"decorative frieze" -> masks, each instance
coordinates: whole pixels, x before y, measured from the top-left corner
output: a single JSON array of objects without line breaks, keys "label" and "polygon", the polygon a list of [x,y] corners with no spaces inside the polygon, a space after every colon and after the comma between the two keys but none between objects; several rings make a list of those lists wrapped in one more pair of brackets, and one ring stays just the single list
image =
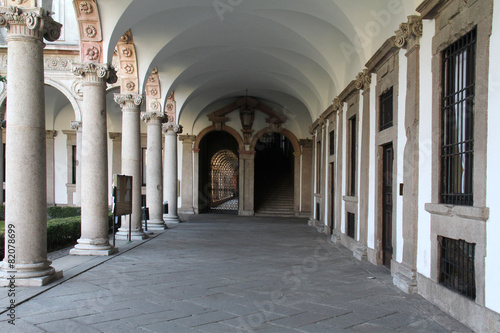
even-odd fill
[{"label": "decorative frieze", "polygon": [[423,26],[421,17],[417,15],[413,15],[408,17],[408,22],[400,24],[399,29],[395,31],[395,35],[393,38],[393,42],[396,47],[401,48],[406,47],[407,43],[410,38],[421,37],[423,32]]},{"label": "decorative frieze", "polygon": [[42,8],[31,8],[27,9],[19,7],[12,6],[10,7],[0,7],[0,27],[5,27],[9,33],[9,38],[11,34],[18,35],[30,35],[40,38],[44,38],[48,41],[54,41],[58,39],[60,35],[62,25],[51,18],[51,13]]},{"label": "decorative frieze", "polygon": [[71,57],[49,56],[45,56],[44,59],[44,67],[46,70],[65,71],[71,71],[73,64],[77,62],[76,58],[75,57]]}]

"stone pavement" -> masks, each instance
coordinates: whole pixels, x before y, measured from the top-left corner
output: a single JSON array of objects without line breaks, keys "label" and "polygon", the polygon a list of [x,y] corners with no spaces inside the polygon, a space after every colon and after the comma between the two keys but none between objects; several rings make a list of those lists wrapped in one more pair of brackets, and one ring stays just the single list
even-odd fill
[{"label": "stone pavement", "polygon": [[[6,311],[0,314],[0,332],[309,332],[471,332],[468,328],[462,325],[419,296],[405,294],[393,286],[387,269],[354,259],[347,249],[329,242],[327,236],[308,226],[305,219],[255,217],[247,218],[225,215],[183,216],[184,222],[145,241],[120,244],[120,253],[111,257],[83,257],[67,256],[53,262],[55,269],[64,269],[65,279],[46,287],[17,289],[16,326],[9,325]],[[5,288],[0,296],[2,310],[8,302]]]}]

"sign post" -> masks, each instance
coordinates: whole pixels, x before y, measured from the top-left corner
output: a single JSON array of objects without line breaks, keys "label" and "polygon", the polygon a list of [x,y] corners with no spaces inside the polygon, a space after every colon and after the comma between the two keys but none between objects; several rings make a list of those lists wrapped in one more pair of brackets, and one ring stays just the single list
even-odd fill
[{"label": "sign post", "polygon": [[[114,246],[115,242],[115,234],[114,236],[115,228],[115,219],[117,216],[128,215],[132,214],[132,176],[128,176],[115,174],[113,177],[113,244]],[[131,220],[129,217],[129,231],[128,240],[131,241]]]}]

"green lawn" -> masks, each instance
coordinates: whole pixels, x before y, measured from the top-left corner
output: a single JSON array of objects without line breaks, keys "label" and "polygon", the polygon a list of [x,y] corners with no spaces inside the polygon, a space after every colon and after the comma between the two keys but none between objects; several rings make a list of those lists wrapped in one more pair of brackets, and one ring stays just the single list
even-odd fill
[{"label": "green lawn", "polygon": [[4,231],[4,227],[5,221],[0,221],[0,233],[3,233]]}]

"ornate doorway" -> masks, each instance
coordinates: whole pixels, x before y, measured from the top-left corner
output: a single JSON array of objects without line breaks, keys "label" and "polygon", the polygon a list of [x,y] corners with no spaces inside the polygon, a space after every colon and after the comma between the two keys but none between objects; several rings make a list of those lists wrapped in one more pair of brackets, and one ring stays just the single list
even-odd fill
[{"label": "ornate doorway", "polygon": [[199,207],[200,213],[222,213],[237,214],[239,206],[238,180],[239,176],[239,168],[238,145],[236,141],[231,135],[226,132],[220,131],[215,131],[207,134],[200,143],[199,177],[200,181]]}]

